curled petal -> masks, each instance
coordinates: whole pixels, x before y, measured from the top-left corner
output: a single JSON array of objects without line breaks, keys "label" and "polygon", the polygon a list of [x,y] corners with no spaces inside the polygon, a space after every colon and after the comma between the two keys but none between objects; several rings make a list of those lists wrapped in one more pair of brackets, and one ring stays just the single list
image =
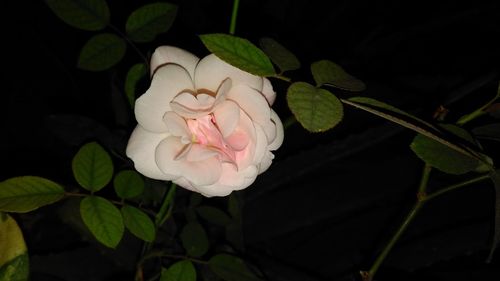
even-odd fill
[{"label": "curled petal", "polygon": [[268,101],[269,105],[273,105],[274,102],[276,98],[276,93],[273,89],[271,82],[267,78],[263,78],[263,86],[262,93],[266,99]]},{"label": "curled petal", "polygon": [[[256,129],[251,120],[246,113],[240,110],[240,122],[234,134],[230,136],[226,139],[227,143],[236,149],[235,153],[236,161],[238,168],[244,170],[249,166],[253,164],[253,157],[255,152],[256,140],[257,142]],[[233,139],[233,135],[238,132],[241,132],[243,135],[242,139]],[[238,146],[244,143],[244,140],[247,144],[241,149],[237,150]]]},{"label": "curled petal", "polygon": [[187,89],[193,89],[193,84],[186,70],[180,66],[172,64],[169,64],[159,69],[153,77],[150,88],[141,96],[137,100],[135,106],[135,115],[139,124],[146,129],[153,132],[167,132],[168,130],[163,118],[166,112],[171,111],[170,103],[177,94]]},{"label": "curled petal", "polygon": [[197,89],[206,89],[213,92],[216,92],[221,82],[227,78],[231,78],[233,86],[239,84],[244,84],[261,92],[263,85],[262,78],[243,71],[223,61],[213,54],[211,54],[200,60],[195,70],[194,81]]},{"label": "curled petal", "polygon": [[211,157],[217,156],[219,153],[216,151],[210,149],[203,145],[197,144],[193,144],[188,151],[186,160],[192,162],[202,161],[207,159]]},{"label": "curled petal", "polygon": [[199,58],[189,52],[179,48],[171,46],[161,46],[156,49],[151,58],[150,65],[150,73],[152,77],[160,67],[165,65],[169,63],[177,64],[181,66],[187,70],[191,78],[193,78],[196,65],[199,61]]},{"label": "curled petal", "polygon": [[253,159],[252,163],[257,165],[261,162],[265,154],[268,150],[267,138],[262,128],[257,123],[255,126],[256,136],[255,145],[255,149],[253,155]]},{"label": "curled petal", "polygon": [[229,195],[232,191],[239,190],[243,189],[249,186],[255,179],[257,172],[255,166],[251,166],[246,169],[242,171],[238,171],[233,165],[226,163],[222,163],[222,171],[220,179],[217,183],[211,185],[203,186],[196,187],[199,192],[208,197],[217,196],[225,196]]},{"label": "curled petal", "polygon": [[155,150],[160,142],[170,135],[165,133],[159,134],[150,132],[144,129],[139,125],[134,130],[129,140],[126,150],[126,155],[133,160],[136,170],[147,177],[160,180],[172,180],[178,178],[175,175],[167,173],[163,173],[158,167],[155,161]]},{"label": "curled petal", "polygon": [[200,94],[196,96],[188,92],[184,92],[175,97],[173,101],[170,104],[170,106],[176,113],[185,118],[189,118],[194,119],[199,118],[208,114],[211,112],[215,100],[212,96],[205,94]]},{"label": "curled petal", "polygon": [[159,168],[162,172],[176,175],[184,177],[194,186],[207,185],[214,184],[219,178],[222,170],[220,161],[214,156],[201,161],[187,161],[187,157],[175,161],[176,155],[185,147],[181,142],[179,137],[170,136],[160,142],[156,149],[155,158],[156,156],[156,162]]},{"label": "curled petal", "polygon": [[258,172],[260,174],[266,171],[270,166],[274,158],[274,154],[269,151],[267,151],[263,158],[258,166],[259,169]]},{"label": "curled petal", "polygon": [[271,120],[276,126],[276,136],[272,142],[268,145],[269,150],[276,150],[282,145],[284,137],[284,130],[283,125],[279,117],[274,110],[271,110]]},{"label": "curled petal", "polygon": [[239,122],[240,110],[237,104],[231,101],[227,100],[216,106],[213,113],[215,117],[216,123],[223,137],[226,137],[233,133],[237,126]]},{"label": "curled petal", "polygon": [[231,100],[237,103],[241,109],[245,111],[253,121],[258,123],[264,126],[270,119],[270,108],[267,101],[261,93],[256,90],[249,87],[245,85],[240,84],[233,87],[228,94],[227,99]]},{"label": "curled petal", "polygon": [[170,111],[165,113],[163,117],[163,121],[164,121],[169,131],[172,135],[181,137],[182,144],[183,143],[187,143],[189,142],[191,137],[191,133],[186,123],[185,119],[181,117],[177,114],[174,112]]}]

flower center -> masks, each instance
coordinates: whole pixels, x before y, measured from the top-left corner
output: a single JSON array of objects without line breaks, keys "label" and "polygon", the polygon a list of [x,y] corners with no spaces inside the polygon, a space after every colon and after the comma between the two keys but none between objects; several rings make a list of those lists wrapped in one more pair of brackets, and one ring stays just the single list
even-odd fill
[{"label": "flower center", "polygon": [[220,159],[224,162],[228,162],[236,165],[236,158],[234,149],[225,141],[217,125],[214,115],[211,113],[203,117],[195,119],[188,119],[187,124],[192,134],[191,142],[197,144],[203,145],[206,149],[218,152]]}]

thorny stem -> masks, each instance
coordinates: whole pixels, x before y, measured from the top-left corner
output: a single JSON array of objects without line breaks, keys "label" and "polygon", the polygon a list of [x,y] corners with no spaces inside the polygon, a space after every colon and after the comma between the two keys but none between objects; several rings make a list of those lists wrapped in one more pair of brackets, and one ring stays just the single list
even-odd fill
[{"label": "thorny stem", "polygon": [[235,33],[237,19],[239,6],[239,0],[234,0],[233,3],[233,5],[231,19],[230,25],[229,34],[234,35]]}]

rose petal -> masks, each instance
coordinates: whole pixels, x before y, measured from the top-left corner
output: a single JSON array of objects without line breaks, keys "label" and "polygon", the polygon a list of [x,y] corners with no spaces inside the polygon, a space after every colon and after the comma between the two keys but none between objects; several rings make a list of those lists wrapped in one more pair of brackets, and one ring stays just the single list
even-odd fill
[{"label": "rose petal", "polygon": [[211,54],[200,60],[200,61],[196,67],[194,78],[196,89],[206,89],[215,93],[223,80],[230,77],[233,86],[239,84],[244,84],[259,91],[262,90],[263,83],[262,78],[243,71],[223,61],[213,54]]},{"label": "rose petal", "polygon": [[163,173],[158,167],[155,161],[155,150],[160,142],[170,135],[166,133],[160,134],[150,132],[144,129],[139,125],[133,130],[126,149],[126,155],[133,160],[136,170],[147,177],[160,180],[172,180],[177,178],[176,175]]},{"label": "rose petal", "polygon": [[268,150],[268,147],[267,138],[263,130],[260,125],[256,124],[255,125],[256,136],[255,145],[256,143],[255,148],[253,156],[253,160],[252,163],[256,165],[260,163],[265,154]]},{"label": "rose petal", "polygon": [[215,117],[216,123],[223,137],[226,137],[233,133],[239,122],[240,110],[237,104],[231,101],[226,100],[220,104],[215,107],[213,112]]},{"label": "rose petal", "polygon": [[284,137],[284,130],[283,125],[279,117],[274,110],[271,110],[271,120],[275,123],[276,127],[276,136],[273,141],[269,144],[268,149],[274,151],[272,150],[276,150],[282,145]]},{"label": "rose petal", "polygon": [[217,156],[219,153],[216,151],[207,148],[207,146],[198,144],[195,144],[191,145],[190,150],[188,151],[186,160],[192,162],[202,161],[207,159],[211,157]]},{"label": "rose petal", "polygon": [[237,171],[233,165],[226,163],[222,163],[222,170],[220,178],[218,182],[214,184],[205,186],[200,186],[196,187],[199,192],[208,197],[217,196],[225,196],[229,195],[232,191],[239,190],[243,189],[249,186],[254,181],[257,174],[256,168],[253,166],[251,166],[246,169],[242,171]]},{"label": "rose petal", "polygon": [[192,93],[184,92],[175,97],[173,101],[170,103],[170,107],[178,114],[186,118],[194,119],[202,117],[210,113],[212,110],[215,99],[211,96],[204,94],[200,94],[195,97]]},{"label": "rose petal", "polygon": [[187,89],[191,89],[194,87],[187,71],[180,66],[173,64],[169,64],[159,69],[153,77],[150,88],[142,96],[137,99],[135,106],[135,112],[136,118],[139,124],[146,129],[155,132],[167,132],[168,128],[163,120],[163,117],[166,112],[171,111],[170,102],[177,94]]},{"label": "rose petal", "polygon": [[190,182],[183,177],[179,177],[179,178],[173,181],[176,184],[186,189],[191,190],[189,191],[199,192]]},{"label": "rose petal", "polygon": [[265,155],[258,166],[259,170],[258,173],[260,174],[264,172],[269,168],[272,163],[272,161],[274,158],[274,154],[268,151],[267,151]]},{"label": "rose petal", "polygon": [[264,126],[270,119],[270,108],[267,101],[261,93],[256,90],[249,87],[245,85],[240,84],[233,87],[229,92],[227,96],[227,99],[234,101],[238,104],[240,108],[244,110],[250,117],[253,121],[258,123]]},{"label": "rose petal", "polygon": [[186,158],[175,160],[176,156],[183,147],[179,137],[170,136],[165,139],[157,146],[155,155],[157,164],[160,170],[165,173],[173,174],[185,177],[194,186],[207,185],[214,184],[219,179],[221,172],[221,162],[215,157],[211,157],[202,161],[192,162],[186,160]]},{"label": "rose petal", "polygon": [[151,58],[150,65],[150,73],[152,77],[159,67],[160,67],[166,64],[171,63],[177,64],[181,66],[187,70],[191,78],[193,78],[195,69],[198,62],[199,58],[191,53],[179,48],[171,46],[161,46],[156,49]]},{"label": "rose petal", "polygon": [[[253,163],[254,154],[257,140],[256,134],[256,129],[253,124],[251,120],[246,113],[240,110],[240,122],[235,132],[239,130],[245,133],[247,137],[248,143],[243,149],[239,151],[235,151],[235,155],[236,161],[238,168],[244,170]],[[227,140],[228,144],[235,148],[238,144],[233,141],[230,135]]]},{"label": "rose petal", "polygon": [[274,102],[276,97],[276,93],[273,89],[273,87],[271,83],[268,78],[263,78],[263,86],[262,93],[266,99],[268,101],[269,105],[273,105]]},{"label": "rose petal", "polygon": [[163,117],[163,121],[164,121],[169,131],[172,135],[181,137],[181,142],[185,144],[189,142],[190,142],[191,137],[191,133],[186,123],[185,119],[181,117],[177,114],[174,112],[170,111],[165,113]]}]

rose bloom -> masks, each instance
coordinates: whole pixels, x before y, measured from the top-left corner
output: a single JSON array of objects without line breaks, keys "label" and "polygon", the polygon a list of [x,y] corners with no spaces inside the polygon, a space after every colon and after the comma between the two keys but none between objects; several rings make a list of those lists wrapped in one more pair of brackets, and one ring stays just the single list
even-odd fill
[{"label": "rose bloom", "polygon": [[156,49],[151,60],[152,83],[149,89],[135,103],[135,114],[138,124],[131,136],[125,153],[134,161],[136,170],[148,177],[160,180],[169,180],[185,188],[208,196],[226,196],[234,190],[241,190],[253,183],[257,175],[268,169],[274,157],[272,152],[281,146],[283,139],[283,127],[278,115],[269,107],[273,104],[276,95],[268,79],[250,74],[228,64],[212,54],[200,59],[187,51],[171,46],[163,46]]}]

